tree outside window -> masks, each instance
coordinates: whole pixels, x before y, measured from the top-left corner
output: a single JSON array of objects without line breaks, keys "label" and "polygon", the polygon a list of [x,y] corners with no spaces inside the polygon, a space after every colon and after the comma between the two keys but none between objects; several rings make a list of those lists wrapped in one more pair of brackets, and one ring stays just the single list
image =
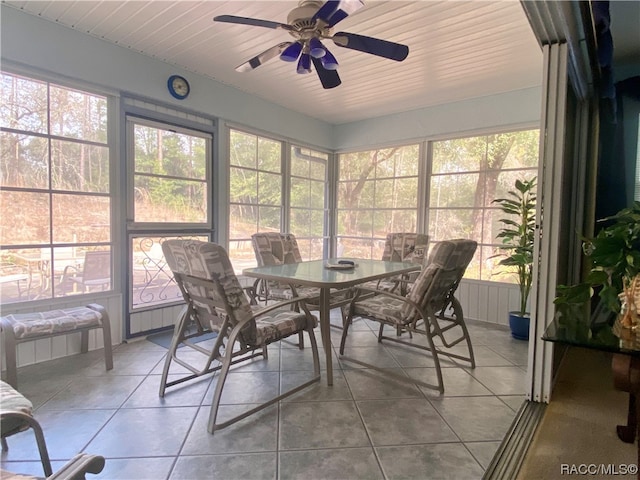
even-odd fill
[{"label": "tree outside window", "polygon": [[476,256],[468,268],[465,277],[486,280],[513,281],[509,275],[499,275],[505,268],[498,265],[500,258],[490,258],[500,253],[496,236],[499,230],[498,218],[500,214],[498,206],[492,203],[494,199],[505,197],[508,191],[512,189],[516,179],[527,180],[537,175],[539,130],[527,130],[433,142],[432,169],[430,179],[429,212],[429,228],[430,242],[454,238],[464,238],[476,240],[478,244]]},{"label": "tree outside window", "polygon": [[337,229],[338,255],[359,258],[381,258],[387,233],[404,231],[415,232],[417,228],[420,148],[416,145],[341,154],[339,158],[339,169],[337,211]]}]

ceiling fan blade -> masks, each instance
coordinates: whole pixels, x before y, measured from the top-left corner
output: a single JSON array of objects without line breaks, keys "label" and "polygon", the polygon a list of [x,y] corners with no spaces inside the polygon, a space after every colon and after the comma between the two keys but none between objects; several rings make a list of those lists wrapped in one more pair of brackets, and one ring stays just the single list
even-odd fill
[{"label": "ceiling fan blade", "polygon": [[253,70],[270,60],[280,55],[292,42],[283,42],[276,45],[257,55],[246,62],[242,64],[234,69],[239,72],[244,72]]},{"label": "ceiling fan blade", "polygon": [[319,58],[311,57],[312,61],[314,65],[318,76],[321,82],[324,89],[329,89],[334,88],[340,85],[341,81],[339,76],[336,70],[329,70],[324,68]]},{"label": "ceiling fan blade", "polygon": [[364,52],[390,59],[398,61],[402,61],[408,56],[409,50],[407,46],[393,42],[345,32],[338,32],[332,38],[335,44],[339,46]]},{"label": "ceiling fan blade", "polygon": [[359,9],[364,6],[364,2],[361,0],[329,0],[312,16],[312,21],[321,20],[331,27]]},{"label": "ceiling fan blade", "polygon": [[289,25],[277,22],[271,21],[252,18],[235,16],[231,15],[221,15],[213,18],[214,21],[228,23],[238,24],[262,27],[274,29],[278,29],[279,28],[290,31],[295,29]]}]

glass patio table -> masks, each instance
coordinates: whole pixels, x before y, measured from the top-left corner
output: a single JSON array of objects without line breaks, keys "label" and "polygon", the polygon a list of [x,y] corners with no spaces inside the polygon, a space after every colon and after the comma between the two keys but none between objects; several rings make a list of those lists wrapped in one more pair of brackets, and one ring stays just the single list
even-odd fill
[{"label": "glass patio table", "polygon": [[319,306],[320,325],[322,341],[325,352],[327,384],[333,386],[332,354],[330,332],[331,289],[344,289],[358,284],[420,270],[422,266],[409,262],[394,262],[365,259],[351,259],[355,264],[354,268],[344,269],[327,268],[326,264],[336,265],[339,259],[329,259],[271,266],[267,266],[244,269],[243,275],[250,277],[309,287],[316,287],[320,289]]}]

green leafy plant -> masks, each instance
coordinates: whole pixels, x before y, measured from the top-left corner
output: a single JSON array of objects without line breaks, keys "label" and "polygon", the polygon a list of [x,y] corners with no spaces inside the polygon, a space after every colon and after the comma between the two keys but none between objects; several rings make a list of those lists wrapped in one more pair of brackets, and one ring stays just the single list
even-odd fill
[{"label": "green leafy plant", "polygon": [[619,313],[621,307],[619,295],[640,271],[640,202],[634,202],[633,206],[621,210],[613,216],[598,220],[609,224],[600,230],[595,237],[591,239],[583,238],[583,252],[590,259],[591,268],[584,282],[574,286],[560,286],[554,304],[564,306],[585,304],[593,295],[595,289],[599,289],[598,295],[606,307],[612,312]]},{"label": "green leafy plant", "polygon": [[535,230],[536,193],[536,177],[529,180],[516,180],[515,189],[508,192],[509,198],[497,198],[492,202],[499,205],[503,213],[509,216],[498,220],[504,225],[496,237],[502,241],[501,249],[505,251],[506,257],[499,262],[500,265],[515,268],[520,294],[520,304],[519,315],[525,317],[528,298],[531,290],[533,271],[533,253]]}]

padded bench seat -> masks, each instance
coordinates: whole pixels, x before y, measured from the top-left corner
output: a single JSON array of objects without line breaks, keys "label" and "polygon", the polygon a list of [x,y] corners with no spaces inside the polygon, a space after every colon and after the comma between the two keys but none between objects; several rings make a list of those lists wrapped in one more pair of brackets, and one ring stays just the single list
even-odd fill
[{"label": "padded bench seat", "polygon": [[6,357],[7,375],[7,382],[17,389],[17,370],[16,347],[19,343],[68,334],[81,331],[81,352],[85,354],[88,350],[88,330],[102,327],[104,344],[106,370],[111,370],[113,366],[110,322],[107,312],[100,304],[90,304],[86,306],[40,312],[7,315],[0,318],[0,327],[4,335],[4,349]]}]

